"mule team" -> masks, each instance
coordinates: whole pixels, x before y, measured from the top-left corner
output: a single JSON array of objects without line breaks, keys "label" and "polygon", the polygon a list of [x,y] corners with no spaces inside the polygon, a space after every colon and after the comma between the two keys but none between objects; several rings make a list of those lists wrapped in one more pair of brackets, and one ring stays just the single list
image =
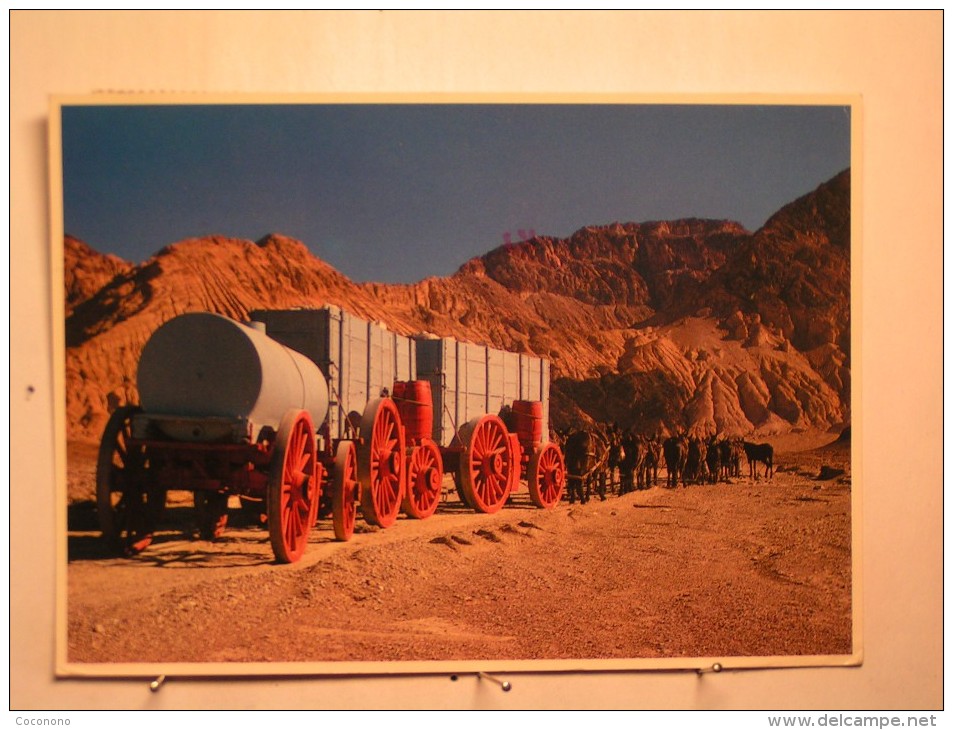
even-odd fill
[{"label": "mule team", "polygon": [[769,444],[757,444],[737,438],[721,438],[713,436],[706,439],[682,434],[666,438],[646,436],[612,426],[577,430],[558,436],[563,448],[567,472],[567,490],[570,503],[588,501],[594,489],[602,501],[613,486],[618,486],[619,495],[637,490],[648,489],[658,484],[660,468],[664,465],[667,473],[666,484],[669,488],[705,483],[713,484],[741,476],[742,459],[747,460],[750,478],[759,478],[758,464],[764,464],[766,478],[773,477],[773,447]]}]

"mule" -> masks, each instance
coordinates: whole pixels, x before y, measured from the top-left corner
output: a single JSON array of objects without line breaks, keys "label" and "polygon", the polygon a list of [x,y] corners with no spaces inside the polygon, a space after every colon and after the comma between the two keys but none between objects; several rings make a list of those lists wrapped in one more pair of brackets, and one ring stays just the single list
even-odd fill
[{"label": "mule", "polygon": [[567,475],[567,489],[570,504],[574,504],[577,496],[581,504],[587,503],[591,497],[592,485],[595,478],[597,469],[601,466],[600,462],[601,450],[603,446],[599,437],[591,430],[579,430],[568,435],[564,447],[564,458]]},{"label": "mule", "polygon": [[765,465],[765,477],[769,479],[773,477],[773,459],[774,453],[773,448],[770,444],[764,443],[757,444],[745,441],[743,445],[744,452],[749,465],[749,477],[757,479],[759,475],[757,466],[759,462]]},{"label": "mule", "polygon": [[668,478],[667,483],[670,488],[677,487],[680,479],[684,481],[684,469],[687,456],[687,445],[686,441],[683,437],[673,436],[666,439],[663,443],[663,452],[668,474]]}]

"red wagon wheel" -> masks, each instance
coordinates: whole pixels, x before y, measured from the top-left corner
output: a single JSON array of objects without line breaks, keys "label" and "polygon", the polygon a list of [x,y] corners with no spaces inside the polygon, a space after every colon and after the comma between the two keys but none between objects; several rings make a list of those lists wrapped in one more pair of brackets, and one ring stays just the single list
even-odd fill
[{"label": "red wagon wheel", "polygon": [[402,499],[405,455],[404,434],[396,404],[390,398],[382,398],[371,402],[366,406],[361,422],[358,455],[358,475],[362,490],[361,506],[364,517],[369,523],[385,528],[395,523],[399,513]]},{"label": "red wagon wheel", "polygon": [[455,490],[459,499],[463,506],[469,509],[474,509],[474,505],[468,501],[468,499],[462,485],[462,479],[459,471],[452,472],[452,474]]},{"label": "red wagon wheel", "polygon": [[530,460],[528,467],[528,485],[531,501],[538,507],[546,509],[552,509],[558,504],[562,496],[566,482],[566,471],[563,456],[559,448],[554,443],[544,443],[536,450]]},{"label": "red wagon wheel", "polygon": [[156,523],[164,505],[165,491],[147,489],[149,462],[145,447],[131,445],[133,416],[141,410],[137,406],[123,406],[112,414],[105,427],[98,455],[96,476],[98,521],[104,538],[112,549],[130,554],[139,553],[151,544]]},{"label": "red wagon wheel", "polygon": [[510,492],[512,470],[519,468],[518,459],[505,426],[498,416],[488,414],[470,421],[460,429],[460,437],[465,449],[460,465],[461,477],[460,481],[468,503],[480,512],[493,513],[502,508]]},{"label": "red wagon wheel", "polygon": [[443,466],[440,451],[436,444],[431,439],[423,439],[419,445],[412,447],[410,457],[407,464],[407,482],[402,504],[402,512],[415,519],[424,519],[434,514],[440,501],[443,476]]},{"label": "red wagon wheel", "polygon": [[290,409],[283,417],[278,431],[275,450],[269,476],[267,495],[268,524],[270,541],[276,558],[279,562],[289,563],[298,561],[304,553],[311,527],[314,523],[321,490],[321,472],[317,464],[314,430],[310,416],[306,410]]},{"label": "red wagon wheel", "polygon": [[357,505],[360,501],[361,487],[357,477],[357,452],[353,441],[342,441],[338,445],[335,455],[332,500],[332,518],[335,537],[337,541],[347,541],[351,539],[355,528]]}]

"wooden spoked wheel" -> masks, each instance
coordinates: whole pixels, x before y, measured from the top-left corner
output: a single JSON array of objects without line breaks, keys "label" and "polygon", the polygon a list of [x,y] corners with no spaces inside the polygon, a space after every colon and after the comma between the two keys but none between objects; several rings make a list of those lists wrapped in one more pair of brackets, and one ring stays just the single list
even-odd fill
[{"label": "wooden spoked wheel", "polygon": [[532,502],[538,507],[546,509],[552,509],[558,504],[562,497],[566,482],[566,470],[563,456],[559,448],[554,443],[543,443],[533,454],[529,461],[527,477],[529,493]]},{"label": "wooden spoked wheel", "polygon": [[460,482],[468,503],[480,512],[493,513],[502,508],[510,492],[512,469],[519,469],[518,458],[505,426],[499,417],[487,414],[470,421],[460,429],[460,437],[465,449],[460,461]]},{"label": "wooden spoked wheel", "polygon": [[406,487],[402,503],[402,512],[415,519],[425,519],[434,514],[440,501],[443,477],[443,468],[441,454],[436,444],[431,439],[423,439],[420,444],[410,448],[407,466],[407,476]]},{"label": "wooden spoked wheel", "polygon": [[156,523],[164,506],[165,494],[162,490],[151,490],[147,488],[149,462],[145,446],[132,444],[132,418],[141,409],[133,406],[125,406],[116,410],[107,422],[98,453],[96,477],[98,521],[103,537],[111,549],[130,555],[139,553],[151,544]]},{"label": "wooden spoked wheel", "polygon": [[339,541],[349,541],[354,533],[356,518],[357,506],[360,502],[361,486],[357,476],[357,451],[353,441],[343,441],[338,444],[335,457],[332,493],[332,519],[335,539]]},{"label": "wooden spoked wheel", "polygon": [[468,500],[462,485],[462,478],[459,470],[452,473],[455,490],[462,505],[469,509],[474,509],[474,507]]},{"label": "wooden spoked wheel", "polygon": [[278,431],[267,491],[268,528],[271,545],[278,562],[287,563],[295,562],[301,558],[306,548],[308,536],[316,517],[317,508],[320,497],[322,473],[317,462],[315,437],[311,417],[306,410],[290,409],[283,417]]},{"label": "wooden spoked wheel", "polygon": [[396,404],[390,398],[382,398],[371,402],[366,406],[361,422],[358,452],[358,476],[362,489],[361,500],[362,514],[368,523],[386,528],[394,524],[399,514],[403,493],[405,458],[404,434]]}]

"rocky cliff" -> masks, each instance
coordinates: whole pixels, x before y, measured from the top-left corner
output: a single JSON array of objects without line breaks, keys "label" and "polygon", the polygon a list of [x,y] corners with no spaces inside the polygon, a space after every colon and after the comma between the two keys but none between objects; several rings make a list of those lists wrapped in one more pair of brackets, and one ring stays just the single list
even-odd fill
[{"label": "rocky cliff", "polygon": [[92,297],[103,288],[115,277],[126,272],[132,268],[132,264],[112,255],[102,255],[83,242],[71,236],[64,236],[64,259],[65,313],[68,318],[77,307]]},{"label": "rocky cliff", "polygon": [[503,246],[463,264],[452,277],[426,279],[413,285],[356,284],[311,254],[302,243],[277,234],[256,242],[218,237],[188,240],[166,247],[138,267],[100,254],[73,238],[66,240],[67,414],[70,438],[96,442],[109,411],[120,402],[136,402],[135,371],[139,353],[153,330],[166,320],[184,311],[214,311],[242,320],[251,309],[338,305],[358,316],[380,321],[401,334],[428,332],[548,357],[553,361],[553,420],[558,426],[573,420],[611,420],[649,430],[684,428],[700,432],[776,433],[805,428],[833,429],[850,420],[850,314],[849,175],[849,170],[781,210],[753,235],[734,222],[695,219],[588,226],[565,239],[542,237]]}]

